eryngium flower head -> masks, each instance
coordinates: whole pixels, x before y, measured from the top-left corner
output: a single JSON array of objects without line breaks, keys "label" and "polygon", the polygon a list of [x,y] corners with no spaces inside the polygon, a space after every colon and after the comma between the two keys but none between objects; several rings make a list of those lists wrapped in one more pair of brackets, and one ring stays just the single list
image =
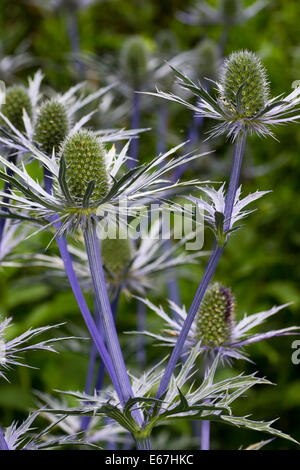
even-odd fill
[{"label": "eryngium flower head", "polygon": [[222,15],[224,19],[226,19],[230,21],[231,19],[239,16],[242,10],[241,5],[241,0],[221,0],[220,9]]},{"label": "eryngium flower head", "polygon": [[216,283],[209,288],[200,306],[196,319],[199,336],[200,341],[202,338],[203,345],[217,347],[229,342],[231,338],[232,329],[235,310],[235,299],[230,289]]},{"label": "eryngium flower head", "polygon": [[80,130],[66,139],[62,146],[61,155],[64,159],[66,164],[66,179],[71,196],[76,200],[82,201],[86,193],[89,183],[94,182],[94,187],[90,199],[92,201],[100,200],[108,193],[109,187],[109,181],[105,161],[105,149],[99,141],[96,135],[89,131],[85,130]]},{"label": "eryngium flower head", "polygon": [[[248,359],[247,354],[243,351],[244,346],[275,337],[299,334],[300,327],[296,326],[292,326],[277,330],[267,330],[259,333],[258,327],[266,322],[265,321],[289,305],[289,304],[274,307],[269,310],[249,315],[245,315],[238,321],[234,319],[233,314],[235,310],[235,302],[230,291],[224,295],[223,300],[221,295],[219,299],[219,308],[222,314],[230,313],[230,335],[224,323],[217,320],[225,332],[219,339],[220,345],[212,340],[207,342],[206,332],[207,334],[208,320],[205,325],[205,331],[199,329],[199,315],[194,319],[185,343],[186,351],[188,355],[197,344],[201,352],[212,354],[212,355],[219,354],[224,362],[234,359]],[[182,328],[182,326],[187,317],[187,312],[184,306],[181,307],[170,300],[169,304],[171,315],[164,310],[162,306],[157,306],[144,297],[137,297],[141,301],[161,318],[164,323],[164,327],[161,327],[158,334],[149,331],[131,332],[137,334],[145,335],[158,340],[160,345],[174,347]],[[226,309],[225,302],[221,308],[220,304],[224,301],[225,295],[230,301]],[[217,317],[210,303],[210,315]],[[210,300],[210,294],[206,299],[206,306],[208,298]],[[215,328],[212,321],[210,327]],[[219,297],[216,294],[213,300]],[[177,317],[174,320],[174,311]]]},{"label": "eryngium flower head", "polygon": [[34,134],[34,138],[40,145],[43,151],[48,154],[52,154],[53,148],[57,151],[59,147],[65,138],[68,132],[69,124],[65,106],[56,100],[52,100],[44,104],[39,111],[35,124]]},{"label": "eryngium flower head", "polygon": [[121,64],[124,69],[124,72],[127,78],[132,82],[135,87],[139,86],[143,80],[147,72],[147,67],[148,55],[147,46],[145,40],[141,37],[137,36],[133,36],[125,42],[121,51]]},{"label": "eryngium flower head", "polygon": [[269,99],[268,86],[265,71],[259,59],[252,53],[248,51],[240,51],[232,54],[225,62],[219,82],[214,82],[217,90],[217,96],[210,94],[200,82],[196,83],[179,71],[172,67],[176,74],[182,87],[192,92],[198,99],[196,105],[188,102],[179,96],[161,91],[157,93],[146,93],[161,97],[184,105],[201,117],[214,119],[219,123],[210,131],[210,136],[217,137],[224,134],[234,139],[242,132],[254,133],[260,136],[274,135],[270,128],[273,126],[297,121],[300,117],[297,113],[300,102],[300,87],[298,87],[285,97],[281,95]]},{"label": "eryngium flower head", "polygon": [[240,51],[232,54],[226,59],[221,73],[220,90],[220,98],[224,107],[228,112],[237,118],[250,118],[254,116],[265,108],[268,98],[268,84],[265,70],[259,58],[251,52],[247,51]]},{"label": "eryngium flower head", "polygon": [[118,278],[124,273],[126,269],[129,265],[132,259],[132,253],[130,241],[128,238],[106,238],[101,241],[101,248],[102,260],[105,267],[113,277]]},{"label": "eryngium flower head", "polygon": [[[32,107],[30,98],[25,88],[21,86],[13,86],[7,90],[5,100],[5,104],[2,105],[1,111],[9,120],[14,126],[14,127],[20,131],[24,131],[23,112],[24,109],[27,113],[30,118],[32,111]],[[2,126],[6,124],[1,123]]]},{"label": "eryngium flower head", "polygon": [[218,52],[218,48],[215,42],[210,39],[204,39],[197,48],[198,61],[197,59],[198,64],[199,74],[201,79],[205,78],[214,79],[216,78],[218,71],[218,63],[219,59]]}]

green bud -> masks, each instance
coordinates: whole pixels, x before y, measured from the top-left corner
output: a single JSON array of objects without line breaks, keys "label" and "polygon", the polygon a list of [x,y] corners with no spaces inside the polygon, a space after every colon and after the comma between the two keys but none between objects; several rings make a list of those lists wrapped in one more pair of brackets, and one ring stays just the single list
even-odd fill
[{"label": "green bud", "polygon": [[231,54],[224,64],[221,76],[221,85],[222,91],[220,97],[223,103],[225,109],[241,118],[250,118],[254,116],[265,107],[268,97],[268,85],[265,70],[259,58],[251,52],[245,50]]},{"label": "green bud", "polygon": [[94,181],[95,185],[90,200],[91,202],[96,201],[102,198],[108,193],[109,187],[109,182],[105,159],[105,149],[99,142],[95,134],[86,130],[81,130],[68,137],[64,142],[61,149],[61,155],[64,157],[66,165],[66,179],[71,196],[80,201],[82,201],[87,189],[89,182]]},{"label": "green bud", "polygon": [[230,21],[233,18],[237,17],[241,12],[241,0],[221,0],[221,3],[220,8],[222,16]]},{"label": "green bud", "polygon": [[40,145],[43,151],[47,154],[52,154],[53,148],[54,148],[56,152],[68,133],[68,119],[65,107],[57,101],[51,100],[42,106],[38,114],[35,125],[34,134],[34,138]]},{"label": "green bud", "polygon": [[231,339],[231,334],[236,305],[235,300],[230,289],[216,283],[211,286],[206,293],[198,311],[196,319],[199,338],[201,338],[204,346],[218,347],[227,342]]},{"label": "green bud", "polygon": [[114,239],[106,238],[101,241],[101,248],[102,260],[105,267],[114,277],[119,277],[124,271],[128,266],[132,258],[131,247],[130,241],[128,238],[124,239],[118,238]]},{"label": "green bud", "polygon": [[168,30],[163,30],[158,33],[156,37],[156,41],[158,46],[158,52],[160,56],[165,58],[169,58],[175,55],[177,50],[178,50],[178,44],[176,36],[170,31]]},{"label": "green bud", "polygon": [[201,79],[205,78],[214,79],[217,77],[218,69],[218,63],[219,59],[218,50],[216,43],[210,39],[204,39],[199,45],[197,49],[198,61],[199,78]]},{"label": "green bud", "polygon": [[133,36],[126,40],[121,50],[121,54],[120,61],[126,75],[129,80],[133,83],[135,87],[139,86],[143,80],[147,72],[148,51],[146,41],[142,37],[138,36]]},{"label": "green bud", "polygon": [[[30,118],[32,114],[32,108],[30,98],[25,88],[21,86],[14,86],[7,89],[5,98],[5,102],[2,106],[1,111],[9,120],[19,131],[24,131],[23,112],[24,108]],[[6,125],[3,121],[2,125]]]}]

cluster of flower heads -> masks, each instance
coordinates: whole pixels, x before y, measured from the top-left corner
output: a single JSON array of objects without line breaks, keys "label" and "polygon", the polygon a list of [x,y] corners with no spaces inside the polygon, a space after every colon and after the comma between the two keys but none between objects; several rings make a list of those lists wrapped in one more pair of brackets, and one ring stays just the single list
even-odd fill
[{"label": "cluster of flower heads", "polygon": [[[135,217],[144,205],[160,198],[164,203],[169,195],[181,188],[202,188],[199,181],[181,183],[168,181],[166,174],[198,157],[198,155],[185,155],[174,158],[181,145],[155,158],[149,163],[126,171],[128,142],[118,154],[115,147],[107,148],[105,142],[125,139],[131,134],[115,131],[105,135],[81,129],[93,113],[84,116],[73,126],[73,118],[79,109],[105,93],[109,87],[85,98],[76,99],[75,95],[81,84],[62,95],[41,104],[39,89],[42,77],[38,74],[29,83],[28,89],[15,87],[8,91],[9,98],[0,116],[4,134],[0,138],[1,144],[21,155],[27,154],[39,161],[44,170],[44,184],[31,178],[24,163],[17,165],[9,159],[0,157],[0,161],[7,171],[0,170],[0,175],[11,187],[8,199],[5,190],[0,191],[5,211],[0,215],[42,226],[42,230],[55,226],[57,236],[84,228],[93,221],[102,224],[105,218],[108,224],[113,220],[125,198],[128,203],[119,216]],[[253,385],[268,382],[253,375],[243,376],[214,383],[214,375],[219,359],[247,358],[242,348],[247,345],[267,338],[298,333],[299,327],[291,327],[264,333],[249,334],[251,330],[285,307],[281,305],[268,311],[244,317],[239,323],[235,319],[236,303],[231,290],[216,283],[208,290],[192,325],[186,343],[186,349],[189,353],[178,374],[173,375],[165,396],[159,399],[152,397],[152,389],[159,385],[163,372],[160,364],[138,379],[131,374],[133,397],[122,407],[115,391],[110,389],[94,396],[71,392],[81,403],[75,410],[65,407],[43,410],[47,414],[62,416],[51,420],[52,425],[23,448],[37,448],[41,446],[39,439],[69,414],[81,416],[106,416],[113,419],[136,439],[149,434],[155,425],[186,416],[225,422],[252,429],[260,430],[292,440],[290,437],[272,428],[270,423],[255,422],[243,417],[233,417],[230,404]],[[296,90],[283,100],[269,98],[268,86],[264,69],[257,57],[246,50],[233,54],[225,62],[217,88],[217,99],[213,98],[201,85],[197,86],[189,79],[177,71],[182,85],[201,99],[195,107],[175,95],[159,92],[160,96],[184,104],[204,116],[223,121],[212,131],[216,135],[224,133],[234,138],[242,132],[252,131],[264,135],[270,133],[269,125],[296,120],[295,108],[300,101],[300,91]],[[115,282],[142,293],[149,284],[148,275],[180,262],[180,257],[171,261],[172,248],[156,255],[162,243],[151,243],[141,240],[138,249],[122,238],[102,240],[103,260],[111,285]],[[218,243],[224,244],[223,224],[229,222],[229,232],[235,223],[250,212],[243,208],[266,193],[259,191],[240,200],[241,188],[237,191],[230,220],[225,222],[225,196],[223,184],[220,190],[204,186],[203,191],[208,200],[192,197],[188,199],[205,210],[207,220],[214,232]],[[161,308],[144,299],[138,298],[166,321],[165,333],[135,332],[156,338],[164,345],[174,346],[187,316],[186,309],[170,301],[170,306],[177,317],[171,317]],[[32,346],[22,346],[24,342],[50,327],[32,330],[5,344],[2,364],[18,364],[16,354],[27,349],[52,349],[48,340]],[[216,357],[199,386],[190,385],[189,379],[199,352],[209,353]],[[5,440],[11,448],[23,447],[23,431],[27,433],[36,416],[32,414],[19,429],[14,424],[5,432]],[[139,73],[145,73],[146,63],[143,58],[141,44],[130,45],[138,51],[133,56],[129,49],[123,53],[128,67],[137,68]],[[89,278],[87,258],[84,252],[75,249],[73,253],[78,257],[78,273],[86,272]],[[74,436],[67,435],[60,439],[49,440],[46,446],[74,442]],[[17,238],[11,226],[7,225],[4,232],[12,247]],[[143,428],[135,421],[132,411],[135,406],[143,416]],[[181,263],[194,260],[197,256],[183,257]],[[36,263],[46,262],[46,257],[36,257]],[[182,212],[181,206],[172,203],[172,208]],[[184,396],[180,390],[184,387],[188,389]],[[119,254],[117,260],[113,256],[117,250]],[[161,230],[157,223],[153,230]],[[2,329],[6,328],[8,322],[4,322]],[[61,269],[59,264],[51,266]],[[8,250],[0,255],[7,256]]]}]

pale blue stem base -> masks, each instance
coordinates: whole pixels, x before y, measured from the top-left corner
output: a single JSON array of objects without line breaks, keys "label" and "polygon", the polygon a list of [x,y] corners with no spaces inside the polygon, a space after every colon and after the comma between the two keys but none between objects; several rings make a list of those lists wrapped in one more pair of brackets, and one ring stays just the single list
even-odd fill
[{"label": "pale blue stem base", "polygon": [[5,439],[1,426],[0,428],[0,450],[2,450],[6,451],[10,450]]}]

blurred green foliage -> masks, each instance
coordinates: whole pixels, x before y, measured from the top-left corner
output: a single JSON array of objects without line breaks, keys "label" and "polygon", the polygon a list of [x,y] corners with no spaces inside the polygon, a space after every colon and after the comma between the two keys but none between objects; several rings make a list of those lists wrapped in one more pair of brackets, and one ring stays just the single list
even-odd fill
[{"label": "blurred green foliage", "polygon": [[[300,199],[298,193],[300,177],[300,125],[290,125],[276,130],[278,140],[251,138],[248,143],[242,181],[245,193],[258,189],[274,191],[258,202],[258,210],[246,220],[242,229],[233,236],[217,270],[216,279],[232,288],[237,298],[239,315],[258,312],[279,303],[292,302],[291,306],[269,321],[268,327],[273,329],[299,324],[300,312],[300,231]],[[169,29],[176,35],[181,50],[188,50],[206,37],[218,40],[221,33],[221,26],[185,26],[176,19],[176,11],[182,7],[181,0],[105,0],[79,13],[79,28],[82,50],[101,56],[109,52],[117,55],[125,39],[131,34],[141,34],[150,44],[161,29]],[[298,0],[269,0],[265,9],[256,17],[245,24],[232,28],[226,48],[226,55],[235,50],[245,48],[255,51],[262,59],[268,71],[272,96],[291,91],[292,81],[300,79],[300,53],[299,30],[300,4]],[[78,79],[68,56],[70,51],[65,12],[48,12],[27,1],[0,0],[0,39],[9,55],[24,38],[29,42],[29,50],[36,60],[29,73],[41,66],[46,76],[44,81],[58,90],[64,90]],[[280,417],[278,427],[300,441],[300,365],[293,365],[291,359],[293,338],[285,337],[251,346],[248,351],[256,365],[240,361],[234,363],[233,368],[220,371],[221,375],[257,370],[278,385],[253,390],[235,406],[235,413],[244,415],[252,414],[257,418],[269,419]],[[0,270],[0,314],[13,316],[14,324],[10,331],[12,336],[30,327],[59,322],[67,322],[62,329],[69,333],[69,323],[85,328],[70,290],[61,291],[43,275],[43,271],[31,268]],[[26,361],[39,369],[17,369],[9,373],[10,384],[1,382],[0,389],[1,422],[7,426],[12,419],[21,418],[34,403],[31,392],[33,388],[49,392],[54,389],[83,389],[88,361],[88,347],[85,355],[75,350],[69,351],[66,345],[58,356],[43,352],[29,354]],[[232,148],[230,144],[221,139],[211,145],[216,152],[186,171],[185,178],[190,175],[221,181],[228,177]],[[248,431],[238,432],[215,424],[212,428],[212,448],[236,449],[261,440],[264,436]],[[142,116],[142,126],[152,126],[153,130],[141,138],[140,159],[149,159],[156,151],[156,114]],[[170,130],[177,140],[183,140],[192,118],[191,113],[176,106],[170,120]],[[136,305],[123,297],[117,322],[119,331],[134,329],[136,324]],[[180,280],[182,301],[189,306],[204,268],[204,260],[200,265],[191,269],[193,280]],[[136,369],[135,350],[128,336],[120,335],[126,362],[132,370]],[[43,234],[24,242],[22,250],[44,250],[51,236]],[[171,441],[180,438],[184,429],[185,435],[192,437],[190,425],[181,423],[169,429]],[[160,347],[147,349],[148,362],[153,363],[167,352]],[[281,449],[294,448],[293,444],[276,439],[267,448]],[[152,317],[147,319],[148,325],[159,330],[160,321]],[[23,81],[27,75],[28,69],[17,75]],[[211,240],[207,233],[205,249],[209,249]],[[166,292],[160,292],[159,301],[164,302]],[[128,120],[120,123],[120,127],[129,126]],[[194,2],[188,0],[184,4],[185,9]],[[49,250],[56,253],[54,243]],[[205,137],[203,130],[200,141]]]}]

